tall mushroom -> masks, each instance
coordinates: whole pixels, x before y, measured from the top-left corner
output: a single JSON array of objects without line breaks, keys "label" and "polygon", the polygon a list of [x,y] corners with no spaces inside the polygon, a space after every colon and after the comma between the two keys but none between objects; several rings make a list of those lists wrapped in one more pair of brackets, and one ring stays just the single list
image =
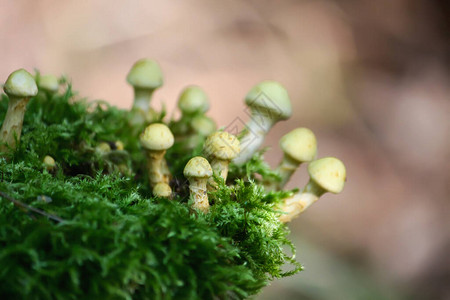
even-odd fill
[{"label": "tall mushroom", "polygon": [[192,207],[206,213],[208,212],[210,207],[208,199],[207,190],[207,183],[208,179],[212,176],[212,169],[208,161],[202,157],[198,156],[189,160],[184,169],[183,175],[189,180],[189,186],[191,197],[193,198],[194,202]]},{"label": "tall mushroom", "polygon": [[10,74],[4,86],[4,90],[9,98],[9,103],[7,112],[1,129],[0,142],[0,152],[6,152],[10,147],[13,151],[16,147],[16,141],[20,140],[26,106],[30,98],[36,95],[38,91],[36,83],[32,75],[23,69],[19,69]]},{"label": "tall mushroom", "polygon": [[285,222],[289,222],[301,213],[313,203],[319,199],[324,193],[329,192],[336,194],[341,192],[344,186],[346,179],[346,170],[344,164],[339,159],[332,157],[321,158],[310,163],[308,167],[308,172],[310,176],[310,180],[306,186],[298,193],[288,198],[284,199],[284,203],[281,210],[286,213],[280,216],[280,221]]},{"label": "tall mushroom", "polygon": [[169,185],[170,177],[165,169],[166,162],[164,156],[166,152],[174,143],[174,136],[168,127],[164,124],[158,123],[154,123],[145,128],[144,132],[140,136],[140,143],[145,150],[147,155],[147,169],[149,177],[149,183],[153,189],[158,183],[163,182]]},{"label": "tall mushroom", "polygon": [[[227,132],[222,131],[218,131],[209,135],[205,141],[203,149],[206,156],[210,158],[212,170],[220,176],[226,181],[228,172],[228,168],[230,161],[238,155],[240,150],[240,143],[238,139],[233,135]],[[211,181],[212,186],[215,186],[215,182]]]},{"label": "tall mushroom", "polygon": [[242,149],[238,157],[233,160],[235,164],[242,165],[250,159],[263,143],[265,136],[275,123],[281,120],[286,120],[291,116],[292,110],[290,100],[286,90],[280,83],[273,81],[263,81],[252,88],[245,98],[245,102],[251,111],[251,119],[246,125],[243,135],[240,139]]},{"label": "tall mushroom", "polygon": [[132,67],[130,71],[127,76],[127,82],[134,87],[134,99],[133,108],[137,108],[142,110],[145,114],[149,111],[150,107],[150,103],[153,92],[158,88],[162,86],[163,82],[163,78],[161,69],[157,62],[153,60],[149,59],[141,59],[136,62]]},{"label": "tall mushroom", "polygon": [[297,128],[283,136],[280,141],[280,146],[284,153],[283,157],[276,170],[281,178],[281,182],[273,182],[266,184],[266,189],[275,189],[279,190],[284,187],[301,163],[312,161],[315,157],[317,153],[317,142],[314,134],[309,128]]}]

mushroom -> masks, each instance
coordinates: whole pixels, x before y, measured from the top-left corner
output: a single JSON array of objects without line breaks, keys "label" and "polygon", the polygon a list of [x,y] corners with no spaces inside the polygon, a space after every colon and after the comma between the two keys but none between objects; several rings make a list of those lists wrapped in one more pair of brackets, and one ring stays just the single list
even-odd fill
[{"label": "mushroom", "polygon": [[196,113],[202,113],[206,112],[209,108],[209,101],[208,97],[204,91],[200,87],[192,85],[185,88],[182,92],[180,96],[177,104],[182,113],[182,118],[186,116],[192,115]]},{"label": "mushroom", "polygon": [[53,157],[47,155],[47,156],[44,157],[43,162],[43,167],[49,172],[51,172],[55,170],[56,168],[56,163]]},{"label": "mushroom", "polygon": [[290,100],[286,90],[280,83],[273,81],[263,81],[252,88],[245,98],[245,102],[251,111],[251,119],[246,125],[243,135],[240,139],[242,149],[238,157],[235,158],[233,162],[239,165],[243,164],[249,160],[263,143],[265,136],[274,124],[281,120],[285,120],[290,117],[292,112]]},{"label": "mushroom", "polygon": [[161,69],[157,62],[153,60],[149,59],[141,59],[136,62],[132,67],[130,71],[127,76],[127,82],[134,87],[134,99],[133,108],[137,108],[141,110],[146,114],[149,110],[151,106],[149,106],[153,92],[158,88],[162,86],[163,82],[163,78]]},{"label": "mushroom", "polygon": [[286,213],[279,217],[281,222],[289,222],[301,213],[313,203],[319,199],[324,193],[329,192],[336,194],[341,192],[344,186],[346,179],[346,170],[344,164],[339,159],[332,157],[327,157],[310,162],[308,168],[308,172],[310,176],[310,180],[306,186],[298,193],[288,198],[284,199],[284,203],[281,210]]},{"label": "mushroom", "polygon": [[160,182],[156,184],[152,191],[155,197],[163,197],[170,198],[172,193],[171,187],[166,183],[162,182]]},{"label": "mushroom", "polygon": [[100,142],[95,148],[95,151],[101,155],[104,155],[109,153],[110,151],[111,153],[111,145],[110,147],[109,143],[104,142]]},{"label": "mushroom", "polygon": [[163,182],[168,184],[170,180],[170,176],[167,175],[167,170],[165,170],[166,162],[164,156],[166,152],[174,143],[174,136],[168,127],[164,124],[158,123],[154,123],[145,128],[144,132],[140,136],[140,143],[145,150],[147,155],[147,168],[149,176],[149,181],[152,188],[154,188],[158,183]]},{"label": "mushroom", "polygon": [[36,83],[32,75],[23,69],[19,69],[10,74],[4,86],[4,90],[9,98],[9,106],[1,129],[0,142],[0,152],[6,152],[10,147],[13,151],[16,147],[16,141],[20,141],[20,139],[23,123],[24,114],[26,109],[26,106],[30,98],[36,95],[38,91]]},{"label": "mushroom", "polygon": [[209,212],[209,204],[207,192],[207,183],[208,179],[212,176],[212,169],[208,161],[202,157],[198,156],[189,160],[184,169],[183,175],[189,180],[189,185],[190,193],[194,201],[193,208],[197,209],[205,213]]},{"label": "mushroom", "polygon": [[282,137],[280,141],[280,146],[284,153],[284,155],[276,170],[281,178],[281,182],[273,182],[266,184],[266,189],[276,189],[280,190],[284,187],[300,164],[304,162],[308,162],[314,159],[317,153],[317,142],[314,134],[309,128],[297,128]]},{"label": "mushroom", "polygon": [[[216,131],[208,136],[204,144],[203,150],[206,156],[211,158],[210,160],[213,171],[223,178],[226,182],[228,172],[228,168],[230,161],[238,155],[240,150],[240,143],[238,139],[233,135],[227,132],[221,131]],[[211,179],[210,184],[215,187],[215,182]]]},{"label": "mushroom", "polygon": [[47,96],[49,96],[57,92],[59,88],[59,82],[57,77],[53,75],[40,75],[38,79],[38,85],[39,89],[45,92]]},{"label": "mushroom", "polygon": [[210,118],[204,115],[198,115],[193,118],[190,123],[193,133],[186,138],[186,148],[193,149],[203,142],[205,138],[216,130],[216,123]]}]

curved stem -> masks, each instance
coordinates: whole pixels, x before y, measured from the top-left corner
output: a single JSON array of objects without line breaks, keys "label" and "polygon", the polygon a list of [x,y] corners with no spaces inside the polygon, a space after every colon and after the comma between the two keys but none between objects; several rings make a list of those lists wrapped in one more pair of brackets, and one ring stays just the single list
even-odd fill
[{"label": "curved stem", "polygon": [[4,152],[8,150],[8,146],[12,149],[16,149],[16,141],[20,140],[21,133],[23,125],[23,121],[24,115],[29,98],[19,98],[10,96],[10,98],[7,112],[0,132],[0,140],[2,143],[0,146],[0,151]]},{"label": "curved stem", "polygon": [[273,181],[265,183],[265,186],[266,190],[279,190],[283,189],[286,184],[297,169],[301,163],[300,163],[289,156],[285,154],[283,158],[278,166],[275,171],[280,175],[281,179],[279,182]]},{"label": "curved stem", "polygon": [[252,158],[252,157],[259,148],[263,144],[265,136],[269,130],[270,130],[274,123],[270,116],[266,114],[261,114],[257,111],[253,111],[251,120],[246,124],[245,133],[240,139],[240,144],[241,150],[239,154],[233,161],[236,165],[241,165],[245,163]]},{"label": "curved stem", "polygon": [[306,209],[313,203],[319,199],[317,195],[310,193],[300,193],[294,195],[291,197],[285,199],[281,210],[286,213],[282,215],[279,218],[281,222],[285,223],[289,222],[300,214]]}]

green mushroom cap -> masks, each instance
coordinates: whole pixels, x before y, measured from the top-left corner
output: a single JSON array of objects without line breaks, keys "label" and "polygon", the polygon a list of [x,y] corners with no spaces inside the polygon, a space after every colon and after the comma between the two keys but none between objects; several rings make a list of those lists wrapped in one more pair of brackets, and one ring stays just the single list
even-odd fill
[{"label": "green mushroom cap", "polygon": [[249,107],[258,109],[266,112],[275,120],[286,120],[291,116],[292,112],[291,104],[289,96],[285,88],[279,83],[275,81],[263,81],[258,84],[252,88],[246,96],[245,102]]},{"label": "green mushroom cap", "polygon": [[318,185],[325,190],[329,192],[337,194],[341,192],[344,186],[346,178],[346,169],[343,163],[339,159],[332,157],[321,158],[310,163],[308,167],[308,172],[312,180]]},{"label": "green mushroom cap", "polygon": [[136,62],[132,67],[130,71],[127,76],[127,82],[131,85],[136,88],[147,89],[155,89],[161,87],[163,84],[163,77],[161,69],[159,65],[156,61],[149,59],[141,59]]},{"label": "green mushroom cap", "polygon": [[202,113],[206,112],[209,108],[209,101],[208,97],[204,91],[200,87],[192,85],[185,88],[182,92],[179,98],[178,102],[178,106],[181,111],[186,114],[191,114],[196,112],[200,112]]},{"label": "green mushroom cap", "polygon": [[33,77],[30,73],[23,69],[19,69],[10,74],[4,86],[4,91],[8,96],[21,97],[31,97],[37,95],[38,89],[36,83]]}]

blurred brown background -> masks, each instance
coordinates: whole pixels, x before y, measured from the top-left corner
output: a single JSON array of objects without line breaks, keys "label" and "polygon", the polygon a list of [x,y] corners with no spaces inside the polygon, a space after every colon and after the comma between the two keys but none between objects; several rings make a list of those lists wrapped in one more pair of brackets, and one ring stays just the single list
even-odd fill
[{"label": "blurred brown background", "polygon": [[[247,120],[242,99],[253,84],[265,79],[278,80],[288,88],[295,112],[292,118],[274,126],[265,145],[272,147],[265,157],[274,166],[282,155],[277,145],[279,137],[295,127],[303,126],[311,128],[317,134],[320,157],[332,155],[341,158],[347,166],[348,181],[342,195],[327,195],[290,225],[298,251],[297,257],[306,267],[305,272],[290,278],[276,281],[256,299],[450,299],[450,19],[449,0],[381,0],[213,1],[199,0],[177,1],[24,1],[0,0],[0,80],[4,82],[11,71],[23,67],[31,71],[36,67],[44,74],[68,74],[80,96],[92,99],[104,99],[123,108],[131,107],[132,89],[125,83],[125,77],[133,62],[142,57],[154,58],[160,63],[165,75],[165,86],[154,95],[153,106],[159,108],[163,102],[170,112],[174,111],[177,95],[186,84],[199,84],[211,97],[212,105],[209,115],[214,116],[220,126],[226,126],[238,117]],[[307,179],[304,165],[290,182],[289,187],[302,187]]]}]

